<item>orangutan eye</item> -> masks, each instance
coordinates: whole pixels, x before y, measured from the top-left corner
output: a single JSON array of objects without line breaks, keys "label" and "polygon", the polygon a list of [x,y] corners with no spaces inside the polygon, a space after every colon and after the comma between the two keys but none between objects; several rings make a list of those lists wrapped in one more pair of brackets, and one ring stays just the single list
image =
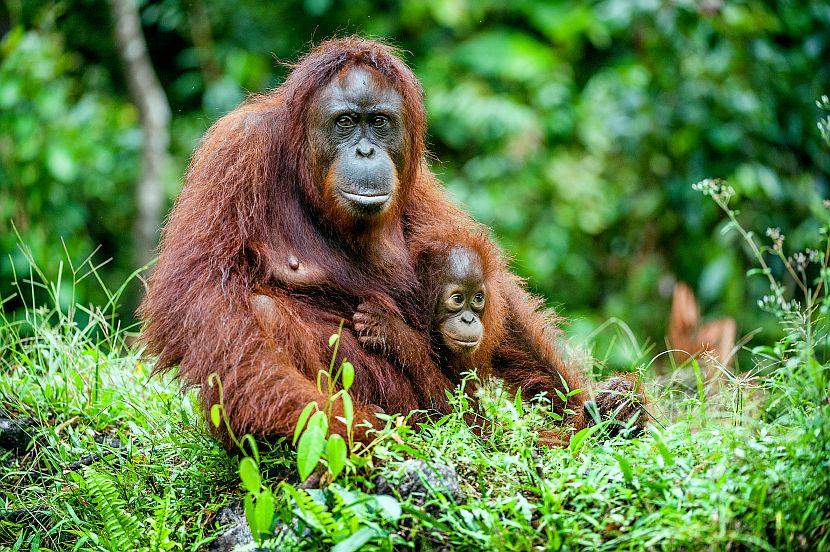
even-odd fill
[{"label": "orangutan eye", "polygon": [[388,122],[388,118],[381,115],[377,115],[371,118],[370,124],[376,128],[381,128],[385,126]]},{"label": "orangutan eye", "polygon": [[454,293],[451,297],[452,302],[458,305],[460,305],[464,303],[463,295],[459,293]]},{"label": "orangutan eye", "polygon": [[336,119],[336,123],[338,127],[345,128],[350,128],[354,126],[354,121],[352,117],[348,115],[342,115]]},{"label": "orangutan eye", "polygon": [[474,301],[479,304],[484,302],[484,295],[482,292],[478,292],[474,297]]}]

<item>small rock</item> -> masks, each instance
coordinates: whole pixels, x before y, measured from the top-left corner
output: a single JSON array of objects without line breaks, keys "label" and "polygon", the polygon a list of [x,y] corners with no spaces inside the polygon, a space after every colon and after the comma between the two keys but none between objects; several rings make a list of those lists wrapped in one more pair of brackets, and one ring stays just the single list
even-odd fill
[{"label": "small rock", "polygon": [[26,417],[16,419],[0,418],[0,447],[9,450],[13,450],[21,452],[28,446],[37,427],[37,423],[33,418]]},{"label": "small rock", "polygon": [[242,503],[239,501],[219,508],[216,515],[216,521],[224,531],[219,537],[208,545],[204,552],[265,552],[279,549],[280,540],[278,536],[288,528],[279,521],[275,529],[276,537],[265,541],[265,547],[259,547],[255,541],[246,520]]},{"label": "small rock", "polygon": [[453,466],[445,464],[437,464],[429,465],[425,461],[417,459],[411,459],[404,462],[399,469],[385,477],[378,477],[375,482],[378,493],[389,494],[398,494],[403,501],[411,497],[414,504],[422,506],[426,503],[429,496],[438,493],[442,494],[458,503],[465,501],[466,496],[459,483],[459,478]]},{"label": "small rock", "polygon": [[254,540],[245,518],[244,512],[241,502],[221,507],[217,512],[216,519],[219,524],[225,531],[207,547],[207,552],[231,552],[241,548],[250,549],[254,544]]}]

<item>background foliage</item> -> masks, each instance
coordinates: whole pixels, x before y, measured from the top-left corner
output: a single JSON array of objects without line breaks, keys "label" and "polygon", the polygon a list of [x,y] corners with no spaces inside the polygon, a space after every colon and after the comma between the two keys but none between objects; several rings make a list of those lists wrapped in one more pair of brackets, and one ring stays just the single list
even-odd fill
[{"label": "background foliage", "polygon": [[[673,281],[689,281],[701,298],[705,313],[735,315],[742,333],[767,324],[750,306],[764,291],[764,280],[743,278],[750,262],[734,234],[722,235],[719,213],[691,190],[691,184],[705,177],[726,178],[742,199],[742,218],[751,228],[780,227],[794,249],[825,220],[830,161],[815,123],[820,113],[814,101],[830,89],[830,4],[810,1],[628,0],[572,2],[440,0],[350,1],[156,0],[142,3],[142,17],[151,55],[174,112],[168,200],[174,199],[187,158],[209,124],[251,93],[279,85],[287,70],[277,60],[291,61],[316,41],[335,34],[358,33],[387,39],[402,48],[426,90],[433,169],[475,217],[491,226],[519,272],[574,320],[574,331],[584,334],[610,315],[624,319],[641,335],[662,343]],[[130,243],[141,136],[114,45],[108,4],[101,0],[72,0],[56,3],[7,1],[0,11],[0,235],[0,295],[8,296],[12,264],[19,273],[28,270],[8,221],[12,221],[40,264],[55,272],[62,257],[62,237],[72,259],[82,259],[101,244],[100,259],[114,259],[101,272],[112,288],[135,268]],[[82,300],[99,301],[91,288],[79,287]]]}]

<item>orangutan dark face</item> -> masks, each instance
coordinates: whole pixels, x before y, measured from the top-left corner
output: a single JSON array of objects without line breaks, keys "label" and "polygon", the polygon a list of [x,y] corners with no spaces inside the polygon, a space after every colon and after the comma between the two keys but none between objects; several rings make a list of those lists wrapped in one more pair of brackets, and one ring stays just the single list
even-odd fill
[{"label": "orangutan dark face", "polygon": [[403,97],[390,86],[378,72],[358,65],[335,77],[313,100],[309,117],[309,135],[325,204],[337,206],[346,216],[356,219],[367,219],[378,216],[387,211],[394,202],[399,185],[398,175],[402,170],[404,155]]}]

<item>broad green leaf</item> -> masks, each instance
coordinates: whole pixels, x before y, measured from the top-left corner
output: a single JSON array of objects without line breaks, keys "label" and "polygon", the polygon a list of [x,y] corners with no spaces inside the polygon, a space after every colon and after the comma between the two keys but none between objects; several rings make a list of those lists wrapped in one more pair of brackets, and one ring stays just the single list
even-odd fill
[{"label": "broad green leaf", "polygon": [[347,421],[347,425],[351,426],[353,422],[354,412],[353,407],[353,403],[351,397],[346,393],[344,393],[341,398],[343,403],[343,411],[344,417]]},{"label": "broad green leaf", "polygon": [[633,480],[633,474],[631,466],[629,462],[625,457],[620,454],[614,454],[614,456],[617,460],[621,471],[626,482],[627,483],[631,483]]},{"label": "broad green leaf", "polygon": [[303,481],[308,478],[318,464],[326,443],[325,432],[320,431],[319,427],[309,424],[309,427],[304,431],[299,440],[297,448],[297,466],[301,481]]},{"label": "broad green leaf", "polygon": [[338,434],[332,434],[328,439],[326,447],[326,454],[330,471],[335,479],[341,472],[345,466],[347,455],[347,445],[343,438]]},{"label": "broad green leaf", "polygon": [[373,528],[365,527],[356,532],[346,539],[340,542],[331,549],[331,552],[354,552],[359,550],[367,543],[376,536],[376,532]]},{"label": "broad green leaf", "polygon": [[270,532],[272,522],[274,515],[274,498],[270,491],[265,490],[257,496],[255,505],[254,514],[256,521],[257,527],[260,533]]},{"label": "broad green leaf", "polygon": [[352,384],[354,380],[354,366],[349,361],[344,361],[342,365],[342,388],[348,391]]},{"label": "broad green leaf", "polygon": [[218,428],[221,422],[221,418],[220,405],[215,403],[211,408],[210,413],[211,420],[214,426]]},{"label": "broad green leaf", "polygon": [[245,457],[240,461],[239,468],[239,473],[244,488],[254,494],[260,490],[261,479],[257,464],[255,462],[251,457]]},{"label": "broad green leaf", "polygon": [[312,402],[307,405],[303,410],[300,415],[296,424],[292,441],[292,445],[296,445],[298,439],[310,416],[312,412],[316,406],[316,403]]},{"label": "broad green leaf", "polygon": [[397,521],[400,517],[402,513],[402,509],[400,504],[394,497],[387,495],[376,495],[375,500],[378,507],[384,516],[392,521]]},{"label": "broad green leaf", "polygon": [[517,388],[517,389],[514,401],[514,406],[519,416],[522,416],[524,412],[523,409],[522,399],[521,388]]},{"label": "broad green leaf", "polygon": [[328,420],[325,411],[318,411],[313,414],[309,420],[308,425],[309,428],[313,427],[316,428],[324,435],[328,432]]},{"label": "broad green leaf", "polygon": [[329,338],[328,343],[329,347],[331,347],[335,344],[334,343],[338,341],[339,337],[339,335],[337,334],[332,334]]},{"label": "broad green leaf", "polygon": [[569,445],[569,449],[574,453],[578,452],[586,439],[605,426],[605,423],[587,427],[575,433],[571,438]]},{"label": "broad green leaf", "polygon": [[255,539],[259,539],[259,533],[256,520],[255,509],[253,498],[253,494],[247,493],[244,498],[243,503],[243,507],[245,514],[246,520],[253,536]]}]

